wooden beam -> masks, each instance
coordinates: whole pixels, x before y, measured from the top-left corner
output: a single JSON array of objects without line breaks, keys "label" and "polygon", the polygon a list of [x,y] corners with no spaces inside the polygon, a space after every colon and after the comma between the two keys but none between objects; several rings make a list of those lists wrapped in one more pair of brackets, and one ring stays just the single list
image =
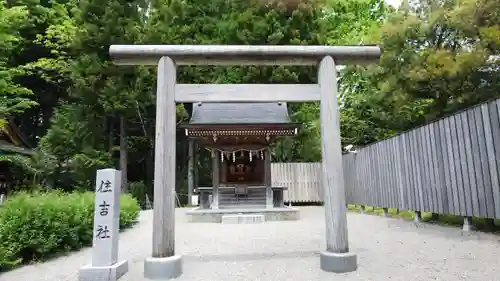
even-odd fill
[{"label": "wooden beam", "polygon": [[220,176],[220,162],[221,160],[219,151],[215,149],[213,150],[212,151],[212,185],[213,188],[212,193],[212,200],[211,209],[219,209],[219,194]]},{"label": "wooden beam", "polygon": [[269,209],[273,208],[273,193],[272,188],[271,167],[271,153],[270,148],[267,148],[264,152],[264,178],[266,189],[266,208]]},{"label": "wooden beam", "polygon": [[161,57],[166,56],[171,57],[177,65],[316,65],[324,56],[332,56],[339,65],[365,64],[379,59],[381,54],[381,49],[377,46],[335,46],[269,45],[260,46],[254,45],[110,45],[109,52],[111,57],[115,64],[122,65],[156,65]]},{"label": "wooden beam", "polygon": [[319,85],[315,84],[176,84],[175,101],[179,103],[214,102],[223,103],[246,102],[260,102],[264,103],[271,102],[299,102],[320,101],[320,90]]},{"label": "wooden beam", "polygon": [[234,137],[238,138],[245,139],[249,137],[262,136],[276,137],[281,136],[292,136],[296,135],[298,130],[294,129],[280,130],[271,130],[249,131],[239,130],[231,131],[209,130],[188,130],[187,135],[189,137],[211,137],[215,135],[219,138],[222,137]]}]

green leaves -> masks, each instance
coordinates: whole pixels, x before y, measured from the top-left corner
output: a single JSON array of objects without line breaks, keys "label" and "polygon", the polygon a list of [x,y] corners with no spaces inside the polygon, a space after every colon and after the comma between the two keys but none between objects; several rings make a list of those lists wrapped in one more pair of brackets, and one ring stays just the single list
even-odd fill
[{"label": "green leaves", "polygon": [[344,140],[363,145],[409,129],[477,103],[499,96],[498,63],[490,59],[498,53],[494,40],[500,19],[498,15],[498,1],[486,1],[478,0],[450,1],[420,1],[418,6],[410,6],[394,14],[381,28],[379,39],[383,49],[380,65],[366,68],[352,68],[342,77],[343,100],[345,104],[342,113],[343,122],[342,129]]},{"label": "green leaves", "polygon": [[[0,271],[12,268],[22,263],[43,260],[68,251],[77,250],[85,246],[91,245],[93,237],[94,192],[65,194],[60,192],[52,191],[29,194],[22,192],[15,195],[7,200],[0,210]],[[136,200],[129,195],[122,195],[120,199],[120,229],[129,227],[135,223],[139,215],[139,205]]]},{"label": "green leaves", "polygon": [[4,60],[7,58],[3,55],[8,55],[12,50],[15,45],[21,42],[21,38],[18,36],[20,27],[24,25],[27,20],[28,16],[28,12],[25,6],[21,6],[9,8],[6,7],[5,3],[0,4],[0,52],[3,56],[0,56],[0,60]]},{"label": "green leaves", "polygon": [[0,7],[0,126],[4,126],[8,117],[24,112],[27,109],[37,105],[37,103],[28,98],[33,92],[15,82],[16,77],[24,74],[23,70],[19,68],[10,68],[8,65],[9,59],[15,49],[22,41],[19,35],[20,26],[23,26],[28,17],[28,13],[26,7],[18,7],[8,8],[1,4]]},{"label": "green leaves", "polygon": [[[97,167],[117,166],[120,117],[126,119],[125,147],[129,152],[129,163],[136,165],[128,172],[130,181],[142,181],[147,185],[151,184],[155,118],[156,71],[152,68],[115,66],[109,61],[108,50],[110,44],[183,44],[338,45],[379,44],[384,48],[379,65],[343,68],[340,78],[341,129],[343,144],[365,145],[383,139],[431,120],[498,95],[499,91],[498,60],[500,41],[499,1],[479,0],[418,1],[418,5],[405,5],[397,12],[380,0],[243,1],[161,0],[148,3],[141,0],[125,0],[99,1],[95,0],[38,2],[18,0],[14,6],[0,6],[0,113],[4,118],[15,116],[33,142],[40,140],[39,150],[48,155],[50,170],[38,169],[46,163],[39,158],[32,163],[39,173],[53,175],[55,186],[62,187],[77,185],[89,189]],[[316,83],[316,69],[312,67],[197,67],[181,66],[178,71],[178,83]],[[318,161],[321,155],[320,145],[319,108],[317,103],[289,104],[289,111],[293,120],[303,124],[298,137],[279,141],[274,147],[273,156],[275,161]],[[178,132],[178,183],[185,177],[185,135]],[[182,104],[176,107],[177,122],[185,121],[190,114]],[[206,164],[200,174],[208,174]]]}]

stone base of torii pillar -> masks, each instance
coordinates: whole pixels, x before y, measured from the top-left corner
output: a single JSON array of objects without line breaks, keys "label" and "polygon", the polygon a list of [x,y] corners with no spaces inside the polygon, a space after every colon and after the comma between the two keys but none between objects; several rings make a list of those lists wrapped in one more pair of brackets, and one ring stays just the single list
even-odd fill
[{"label": "stone base of torii pillar", "polygon": [[145,260],[144,265],[144,277],[148,279],[155,280],[173,279],[182,276],[182,257],[178,255],[169,257],[161,258],[149,258]]}]

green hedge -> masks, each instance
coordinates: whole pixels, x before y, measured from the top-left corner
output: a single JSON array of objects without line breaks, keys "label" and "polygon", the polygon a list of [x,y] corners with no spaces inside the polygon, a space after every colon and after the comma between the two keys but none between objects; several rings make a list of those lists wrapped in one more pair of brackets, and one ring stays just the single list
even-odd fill
[{"label": "green hedge", "polygon": [[[79,249],[92,244],[93,228],[94,192],[65,194],[60,192],[51,191],[44,193],[20,193],[10,198],[0,209],[0,271],[7,270],[20,264],[43,260],[65,252]],[[129,195],[122,195],[120,202],[121,207],[120,218],[120,229],[131,226],[138,219],[140,207],[137,201]]]}]

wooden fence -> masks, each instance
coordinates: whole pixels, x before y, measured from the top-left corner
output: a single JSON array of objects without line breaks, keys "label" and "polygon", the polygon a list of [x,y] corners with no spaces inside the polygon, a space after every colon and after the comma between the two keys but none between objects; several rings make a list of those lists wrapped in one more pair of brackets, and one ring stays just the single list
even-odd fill
[{"label": "wooden fence", "polygon": [[322,202],[323,198],[321,186],[321,163],[272,163],[271,168],[271,177],[273,186],[281,186],[288,187],[288,190],[284,191],[284,202]]},{"label": "wooden fence", "polygon": [[[347,202],[353,204],[393,208],[426,212],[443,213],[475,217],[500,218],[500,99],[467,110],[358,150],[357,152],[343,155],[343,163]],[[320,166],[316,163],[274,163],[273,168],[273,184],[279,185],[286,184],[290,189],[288,195],[292,202],[322,201],[320,185]]]}]

